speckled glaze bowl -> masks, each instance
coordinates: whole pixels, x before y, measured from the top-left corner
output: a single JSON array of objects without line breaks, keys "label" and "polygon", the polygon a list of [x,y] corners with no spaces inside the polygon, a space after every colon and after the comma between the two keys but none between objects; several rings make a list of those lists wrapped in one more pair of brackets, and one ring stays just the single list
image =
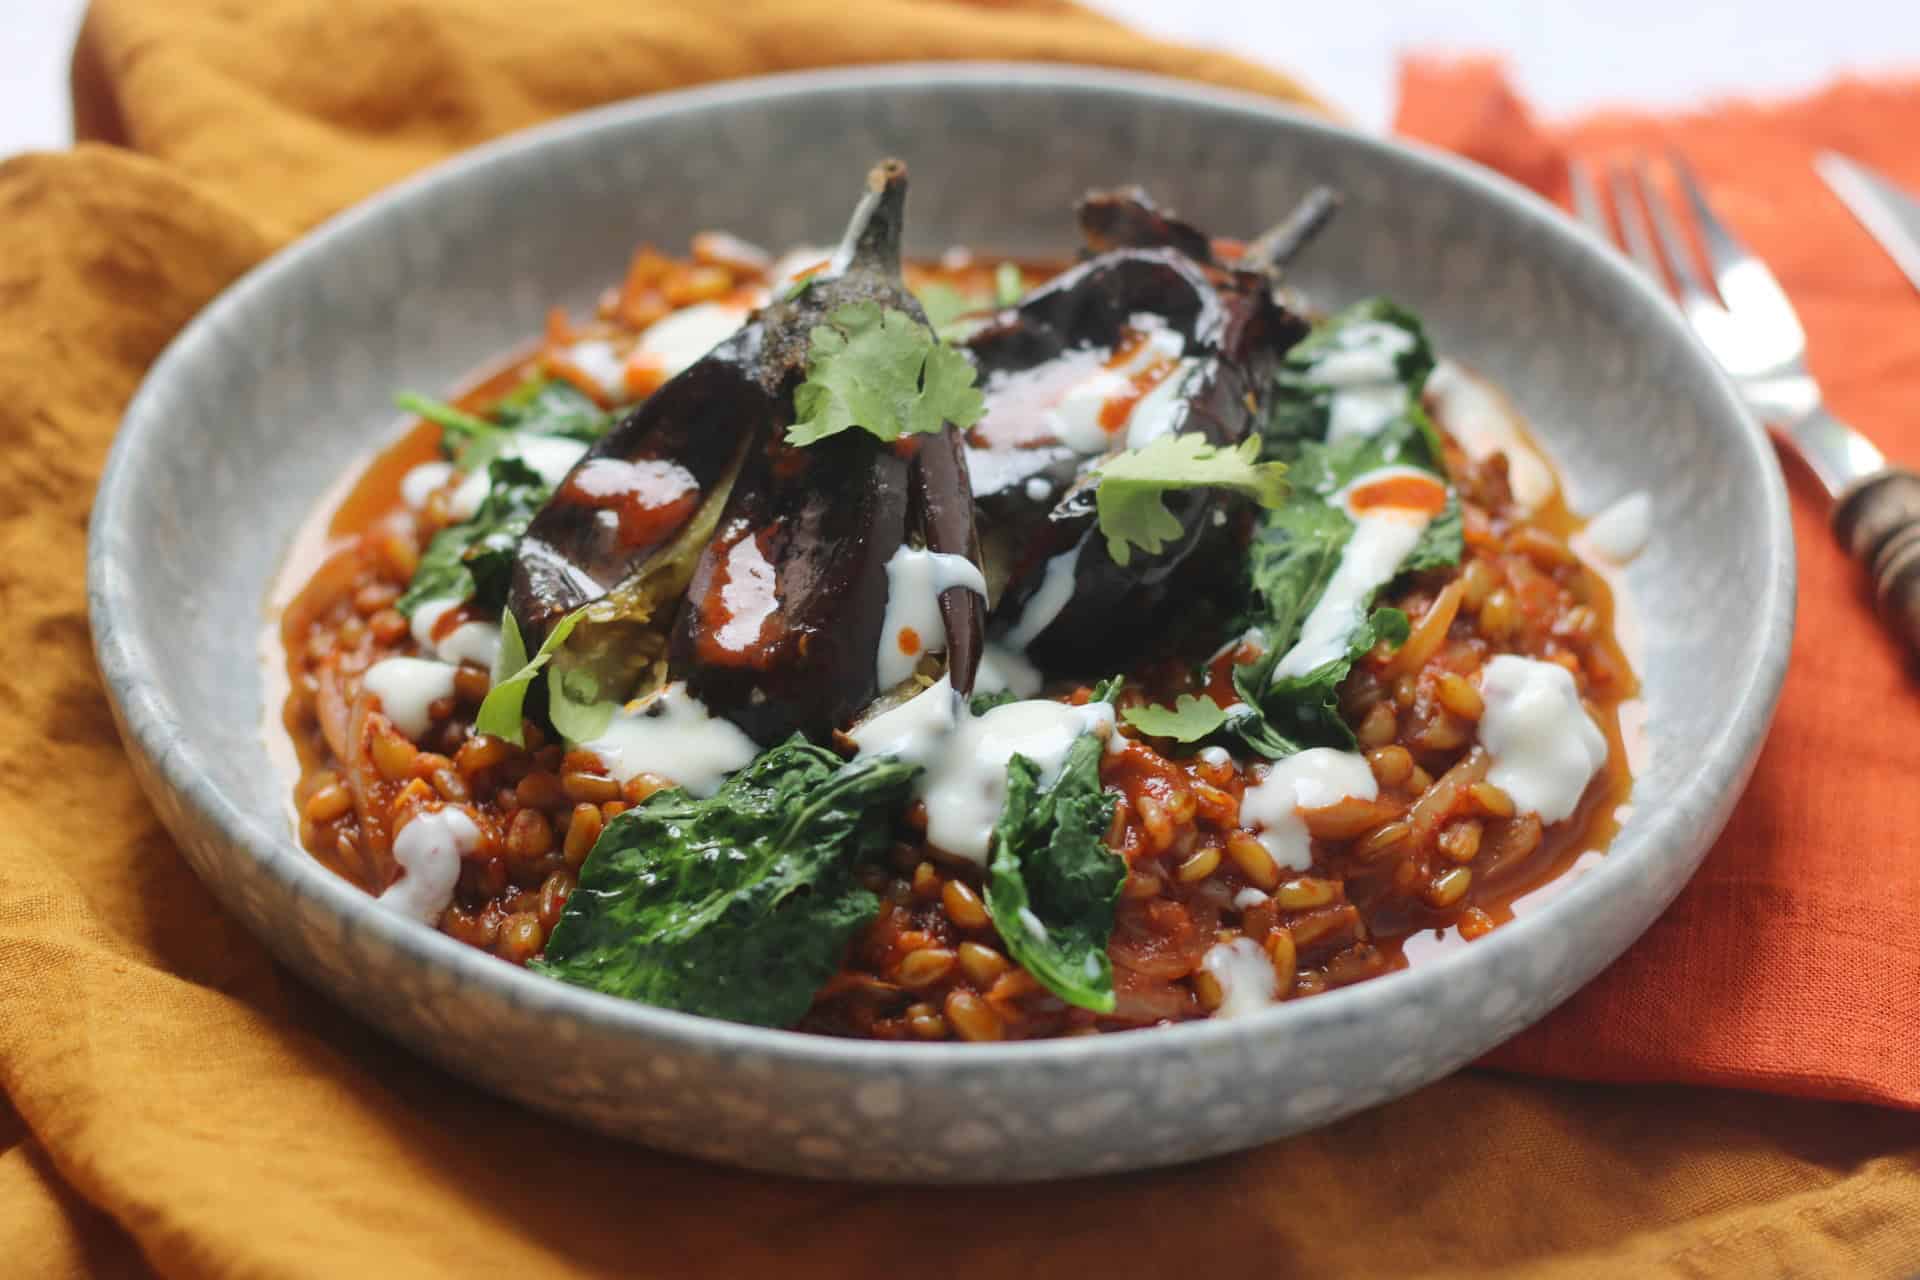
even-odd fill
[{"label": "speckled glaze bowl", "polygon": [[[475,150],[335,219],[242,279],[197,318],[157,363],[126,415],[94,508],[88,581],[96,649],[131,756],[152,800],[199,875],[290,966],[399,1040],[498,1093],[601,1130],[718,1161],[815,1176],[917,1181],[1038,1179],[1188,1161],[1314,1127],[1442,1077],[1543,1015],[1618,955],[1675,896],[1729,816],[1760,748],[1782,678],[1792,629],[1793,553],[1782,483],[1769,448],[1671,308],[1614,256],[1529,193],[1454,159],[1355,134],[1260,101],[1155,79],[1066,68],[925,65],[779,77],[651,98],[582,115]],[[1388,291],[1423,314],[1440,349],[1503,383],[1560,464],[1576,508],[1590,512],[1634,489],[1652,495],[1656,536],[1626,575],[1638,611],[1651,752],[1617,841],[1551,899],[1480,941],[1381,979],[1228,1022],[1045,1043],[923,1045],[850,1042],[751,1028],[630,1004],[533,976],[384,910],[303,853],[288,825],[286,785],[263,752],[264,693],[253,648],[270,582],[296,528],[322,493],[394,431],[393,390],[442,387],[538,328],[550,303],[586,308],[642,239],[670,245],[714,225],[774,246],[833,237],[869,163],[891,153],[911,164],[910,245],[1056,253],[1074,244],[1070,205],[1088,185],[1140,181],[1208,229],[1250,235],[1317,181],[1344,191],[1346,207],[1294,276],[1322,304]]]}]

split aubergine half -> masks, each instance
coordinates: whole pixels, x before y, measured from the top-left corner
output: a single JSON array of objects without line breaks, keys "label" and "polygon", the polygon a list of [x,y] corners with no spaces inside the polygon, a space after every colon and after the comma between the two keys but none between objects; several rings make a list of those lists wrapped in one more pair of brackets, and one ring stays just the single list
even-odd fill
[{"label": "split aubergine half", "polygon": [[1251,515],[1248,500],[1221,488],[1194,488],[1167,495],[1183,533],[1158,553],[1116,563],[1097,527],[1094,470],[1103,458],[1171,433],[1199,433],[1212,446],[1236,446],[1259,428],[1281,360],[1309,326],[1278,299],[1279,268],[1331,211],[1323,192],[1232,262],[1217,255],[1208,236],[1155,206],[1137,188],[1089,195],[1079,207],[1079,223],[1091,256],[992,318],[967,341],[986,388],[986,413],[966,434],[967,461],[985,535],[994,634],[1052,675],[1127,667],[1165,639],[1174,604],[1203,598],[1222,567],[1234,564]]},{"label": "split aubergine half", "polygon": [[[902,282],[901,243],[907,180],[905,165],[890,160],[873,170],[839,248],[826,269],[754,314],[742,329],[657,391],[589,451],[532,522],[517,555],[508,605],[531,651],[565,615],[586,608],[565,644],[570,660],[594,669],[601,690],[628,697],[671,679],[765,746],[799,732],[821,741],[880,695],[876,665],[888,595],[887,561],[904,545],[980,561],[963,446],[953,426],[887,443],[862,430],[847,430],[800,448],[786,442],[816,329],[849,304],[873,304],[927,326],[925,314]],[[985,603],[973,589],[949,587],[938,595],[949,672],[955,689],[969,693],[983,646]]]}]

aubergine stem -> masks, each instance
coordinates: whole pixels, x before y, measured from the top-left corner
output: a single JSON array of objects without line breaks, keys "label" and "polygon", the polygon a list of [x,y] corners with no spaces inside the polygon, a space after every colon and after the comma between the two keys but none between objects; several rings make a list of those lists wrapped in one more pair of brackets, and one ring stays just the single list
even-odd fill
[{"label": "aubergine stem", "polygon": [[1089,248],[1095,255],[1128,248],[1170,248],[1197,262],[1210,265],[1214,260],[1210,239],[1202,232],[1153,202],[1142,188],[1134,186],[1102,191],[1090,191],[1081,200],[1076,211],[1077,222]]},{"label": "aubergine stem", "polygon": [[867,190],[854,209],[841,241],[827,267],[826,276],[839,276],[855,270],[876,271],[894,281],[901,278],[905,204],[908,182],[906,165],[891,157],[877,165],[867,175]]},{"label": "aubergine stem", "polygon": [[1242,269],[1264,273],[1277,282],[1287,266],[1317,235],[1340,208],[1343,200],[1337,191],[1323,185],[1312,188],[1283,220],[1250,243],[1237,264]]},{"label": "aubergine stem", "polygon": [[[974,504],[961,434],[950,425],[937,435],[921,438],[910,471],[910,518],[930,551],[964,557],[977,566],[982,563],[974,512]],[[952,688],[965,697],[971,694],[984,645],[984,601],[972,588],[948,587],[938,598],[947,644],[948,667]]]}]

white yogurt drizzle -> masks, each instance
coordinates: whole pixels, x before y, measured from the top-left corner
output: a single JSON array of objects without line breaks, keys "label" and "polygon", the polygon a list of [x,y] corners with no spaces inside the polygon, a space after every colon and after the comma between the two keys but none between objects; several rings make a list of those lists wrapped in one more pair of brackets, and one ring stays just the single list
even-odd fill
[{"label": "white yogurt drizzle", "polygon": [[[501,449],[497,457],[518,459],[539,475],[543,483],[556,488],[589,447],[582,441],[530,432],[515,432]],[[464,521],[475,515],[490,490],[490,479],[486,469],[482,468],[467,474],[449,498],[448,513],[455,521]],[[408,483],[403,479],[403,491]]]},{"label": "white yogurt drizzle", "polygon": [[794,247],[780,256],[768,270],[771,292],[774,297],[783,297],[802,276],[828,263],[834,253],[833,248],[803,245]]},{"label": "white yogurt drizzle", "polygon": [[1222,992],[1222,1002],[1211,1016],[1224,1019],[1244,1016],[1274,1005],[1278,992],[1277,976],[1272,962],[1263,948],[1250,938],[1240,937],[1213,945],[1202,957],[1202,968],[1214,978]]},{"label": "white yogurt drizzle", "polygon": [[1030,698],[1037,694],[1043,685],[1043,679],[1036,666],[1021,653],[1007,648],[1003,645],[990,643],[985,648],[975,678],[974,688],[977,693],[993,693],[1009,691],[1022,698]]},{"label": "white yogurt drizzle", "polygon": [[1072,548],[1049,559],[1044,567],[1040,584],[1023,605],[1020,615],[1003,637],[1006,648],[1023,653],[1033,641],[1055,621],[1073,596],[1077,563],[1083,543],[1076,543]]},{"label": "white yogurt drizzle", "polygon": [[1627,565],[1645,548],[1652,531],[1652,505],[1650,496],[1643,491],[1634,491],[1621,497],[1593,518],[1577,536],[1576,547],[1619,566]]},{"label": "white yogurt drizzle", "polygon": [[857,726],[849,735],[859,747],[858,758],[889,757],[920,765],[924,771],[915,783],[915,794],[926,807],[928,843],[949,854],[984,865],[992,832],[1005,804],[1008,761],[1016,753],[1032,761],[1039,771],[1041,786],[1050,785],[1057,777],[1074,742],[1088,732],[1107,738],[1114,730],[1113,708],[1105,702],[1076,706],[1045,700],[1024,700],[1004,704],[975,717],[945,677],[911,699]]},{"label": "white yogurt drizzle", "polygon": [[417,742],[432,725],[431,704],[453,696],[455,667],[442,661],[412,657],[388,657],[369,668],[363,678],[364,687],[379,698],[381,710],[402,734]]},{"label": "white yogurt drizzle", "polygon": [[578,341],[563,349],[562,356],[578,370],[593,380],[607,400],[617,404],[627,399],[625,371],[625,361],[612,343],[604,339],[588,339]]},{"label": "white yogurt drizzle", "polygon": [[429,497],[451,479],[454,469],[451,462],[437,460],[416,465],[403,475],[400,488],[402,499],[409,508],[416,511],[424,508]]},{"label": "white yogurt drizzle", "polygon": [[1479,727],[1479,740],[1492,759],[1487,781],[1509,793],[1518,809],[1537,813],[1544,823],[1560,822],[1572,815],[1591,780],[1607,759],[1607,740],[1583,707],[1572,674],[1555,663],[1505,654],[1493,658],[1482,668],[1480,690],[1486,706]]},{"label": "white yogurt drizzle", "polygon": [[984,607],[987,585],[979,567],[963,556],[903,546],[896,550],[886,565],[888,592],[876,662],[876,687],[885,692],[912,676],[923,654],[945,650],[945,630],[938,603],[941,592],[957,586],[979,593]]},{"label": "white yogurt drizzle", "polygon": [[492,670],[498,659],[501,642],[501,628],[495,624],[477,621],[462,622],[437,639],[435,634],[446,614],[462,605],[463,599],[439,598],[423,602],[416,607],[410,622],[412,634],[424,654],[455,664],[466,662]]},{"label": "white yogurt drizzle", "polygon": [[1440,425],[1476,460],[1484,460],[1497,452],[1507,456],[1509,487],[1517,503],[1532,512],[1554,494],[1557,484],[1549,465],[1529,441],[1520,418],[1498,390],[1451,361],[1440,360],[1429,377],[1425,390]]},{"label": "white yogurt drizzle", "polygon": [[1396,360],[1414,346],[1413,336],[1400,327],[1380,322],[1364,322],[1344,326],[1335,332],[1332,344],[1303,373],[1308,381],[1331,390],[1327,442],[1376,434],[1410,407],[1406,387],[1400,380]]},{"label": "white yogurt drizzle", "polygon": [[1379,589],[1390,582],[1433,518],[1433,513],[1413,508],[1374,506],[1355,511],[1350,496],[1361,488],[1401,475],[1433,480],[1430,473],[1403,466],[1388,466],[1359,475],[1329,500],[1345,509],[1355,528],[1342,550],[1339,565],[1307,617],[1298,640],[1281,659],[1275,670],[1276,677],[1302,676],[1346,654],[1351,637]]},{"label": "white yogurt drizzle", "polygon": [[647,699],[633,703],[617,713],[602,736],[576,745],[598,757],[613,777],[624,783],[643,773],[670,779],[698,798],[716,793],[727,775],[749,764],[759,752],[756,744],[732,722],[712,715],[704,704],[688,692],[683,682],[672,682]]},{"label": "white yogurt drizzle", "polygon": [[[747,321],[753,309],[750,305],[718,301],[695,304],[673,312],[653,324],[641,336],[630,358],[631,365],[649,369],[665,379],[676,376],[730,337]],[[621,398],[625,398],[623,374]]]},{"label": "white yogurt drizzle", "polygon": [[480,831],[465,810],[451,806],[417,814],[403,825],[393,843],[393,854],[402,871],[401,877],[377,897],[378,904],[405,916],[434,926],[452,900],[459,877],[463,855],[478,847]]},{"label": "white yogurt drizzle", "polygon": [[1045,419],[1052,433],[1061,443],[1086,456],[1110,451],[1121,428],[1110,429],[1101,421],[1110,402],[1135,395],[1133,380],[1154,365],[1173,361],[1175,366],[1132,406],[1123,430],[1127,446],[1135,449],[1171,428],[1179,406],[1178,389],[1196,361],[1182,358],[1186,339],[1160,316],[1143,313],[1128,317],[1128,326],[1143,336],[1118,363],[1105,361],[1067,389],[1057,402],[1046,410]]},{"label": "white yogurt drizzle", "polygon": [[1298,811],[1304,808],[1320,808],[1350,797],[1373,801],[1378,795],[1377,782],[1366,759],[1359,754],[1315,747],[1277,761],[1259,781],[1245,791],[1241,807],[1242,820],[1256,828],[1256,837],[1282,868],[1305,871],[1312,866],[1311,836]]}]

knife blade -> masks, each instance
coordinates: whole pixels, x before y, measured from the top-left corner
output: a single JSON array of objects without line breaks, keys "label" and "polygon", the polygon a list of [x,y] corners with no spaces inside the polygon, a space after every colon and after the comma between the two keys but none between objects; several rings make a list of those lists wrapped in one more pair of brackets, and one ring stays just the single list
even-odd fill
[{"label": "knife blade", "polygon": [[1814,161],[1816,171],[1892,259],[1916,289],[1920,291],[1920,203],[1885,176],[1838,152],[1824,151]]}]

